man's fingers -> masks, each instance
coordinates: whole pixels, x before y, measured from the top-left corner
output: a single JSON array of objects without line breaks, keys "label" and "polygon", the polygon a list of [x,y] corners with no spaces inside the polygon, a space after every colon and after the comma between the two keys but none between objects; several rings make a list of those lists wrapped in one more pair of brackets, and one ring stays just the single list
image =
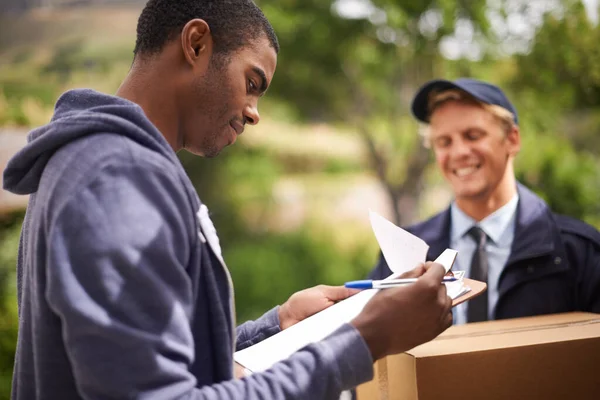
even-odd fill
[{"label": "man's fingers", "polygon": [[451,309],[450,312],[447,313],[445,318],[444,325],[443,325],[445,329],[449,328],[453,323],[453,315]]},{"label": "man's fingers", "polygon": [[400,278],[417,278],[423,275],[426,271],[425,266],[422,262],[415,267],[415,268],[400,275]]},{"label": "man's fingers", "polygon": [[430,262],[425,264],[426,272],[423,274],[422,279],[428,279],[437,280],[441,283],[443,278],[445,274],[445,268],[441,264],[437,263]]},{"label": "man's fingers", "polygon": [[452,300],[447,294],[447,290],[445,285],[440,283],[438,287],[437,294],[437,300],[439,305],[441,309],[441,315],[443,316],[450,312],[452,307]]},{"label": "man's fingers", "polygon": [[359,292],[359,289],[353,289],[347,288],[343,286],[334,286],[320,285],[320,288],[325,297],[335,302],[343,300]]},{"label": "man's fingers", "polygon": [[234,376],[236,379],[240,379],[246,376],[245,372],[245,368],[236,362],[234,364]]},{"label": "man's fingers", "polygon": [[452,298],[446,294],[444,294],[444,305],[445,303],[444,310],[444,314],[451,313],[452,311]]}]

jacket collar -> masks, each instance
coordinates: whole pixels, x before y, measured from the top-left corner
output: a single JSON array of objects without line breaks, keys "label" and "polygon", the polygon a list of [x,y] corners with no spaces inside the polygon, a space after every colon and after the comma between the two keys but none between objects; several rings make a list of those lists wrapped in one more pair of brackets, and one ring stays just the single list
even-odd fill
[{"label": "jacket collar", "polygon": [[517,187],[519,194],[519,204],[517,208],[517,217],[515,229],[515,234],[509,259],[508,264],[524,259],[545,255],[551,253],[555,248],[555,241],[559,234],[551,211],[545,202],[530,190],[519,183]]},{"label": "jacket collar", "polygon": [[[517,188],[519,199],[516,214],[515,233],[511,253],[508,264],[524,259],[535,257],[551,253],[555,247],[555,241],[558,236],[558,232],[551,212],[545,202],[522,184],[518,183]],[[450,206],[447,209],[428,220],[408,228],[410,232],[418,235],[430,246],[427,257],[428,260],[433,260],[450,245],[450,231],[451,217]]]}]

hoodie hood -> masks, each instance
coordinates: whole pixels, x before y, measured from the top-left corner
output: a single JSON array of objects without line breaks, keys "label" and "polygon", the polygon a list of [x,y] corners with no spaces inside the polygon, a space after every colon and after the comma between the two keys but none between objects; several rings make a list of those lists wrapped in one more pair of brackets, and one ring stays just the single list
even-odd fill
[{"label": "hoodie hood", "polygon": [[57,101],[54,114],[49,123],[30,132],[27,138],[27,145],[10,159],[3,174],[3,188],[16,194],[31,194],[37,191],[40,179],[47,163],[53,153],[63,146],[82,137],[98,133],[117,133],[126,136],[147,148],[157,152],[179,164],[178,158],[164,137],[148,119],[139,105],[125,99],[100,93],[89,89],[79,89],[66,92]]}]

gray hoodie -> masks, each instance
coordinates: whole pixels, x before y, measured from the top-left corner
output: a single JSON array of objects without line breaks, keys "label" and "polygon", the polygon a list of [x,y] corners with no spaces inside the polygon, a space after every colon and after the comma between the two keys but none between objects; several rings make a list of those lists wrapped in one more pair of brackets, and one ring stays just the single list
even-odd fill
[{"label": "gray hoodie", "polygon": [[276,307],[257,320],[234,329],[233,291],[212,223],[173,150],[137,105],[126,100],[88,90],[69,91],[59,98],[51,123],[29,133],[27,146],[11,159],[4,172],[4,188],[12,192],[31,195],[23,225],[17,267],[19,315],[19,333],[13,381],[13,399],[92,399],[127,398],[179,399],[335,399],[342,391],[373,378],[372,361],[368,348],[356,330],[347,324],[322,341],[308,346],[267,371],[233,381],[233,352],[280,331]]}]

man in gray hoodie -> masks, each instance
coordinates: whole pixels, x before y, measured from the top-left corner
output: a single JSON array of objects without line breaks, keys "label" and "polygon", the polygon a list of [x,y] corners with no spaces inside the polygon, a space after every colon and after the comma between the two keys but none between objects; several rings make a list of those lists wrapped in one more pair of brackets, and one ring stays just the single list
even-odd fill
[{"label": "man in gray hoodie", "polygon": [[72,90],[59,97],[51,123],[29,133],[28,143],[8,164],[4,174],[4,188],[18,194],[31,194],[21,236],[18,261],[19,334],[13,381],[13,399],[70,399],[141,398],[164,399],[334,399],[343,391],[373,378],[372,361],[431,340],[452,324],[451,302],[440,282],[445,271],[436,263],[418,267],[412,273],[420,278],[412,286],[382,291],[370,301],[360,315],[318,343],[311,344],[266,371],[235,380],[233,352],[272,335],[347,296],[346,291],[319,287],[300,292],[259,319],[235,328],[232,285],[207,208],[201,202],[175,154],[182,149],[207,157],[215,156],[242,133],[245,123],[258,124],[257,101],[269,85],[276,67],[278,43],[270,24],[251,0],[149,0],[140,17],[133,66],[115,97],[88,90]]}]

